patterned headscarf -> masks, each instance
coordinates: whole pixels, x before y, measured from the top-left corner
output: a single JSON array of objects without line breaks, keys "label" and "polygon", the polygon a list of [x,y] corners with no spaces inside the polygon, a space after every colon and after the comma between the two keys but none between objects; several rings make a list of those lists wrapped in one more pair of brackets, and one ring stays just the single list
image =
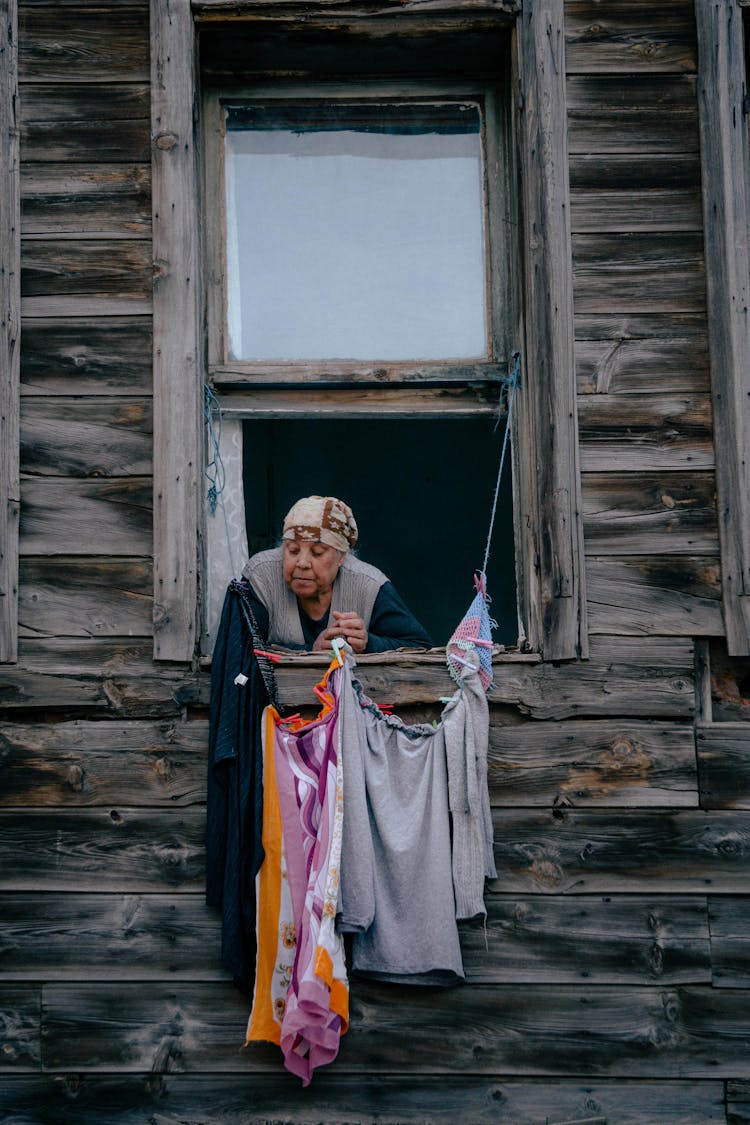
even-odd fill
[{"label": "patterned headscarf", "polygon": [[309,496],[298,500],[289,511],[284,521],[282,538],[292,540],[318,541],[347,553],[356,544],[358,536],[357,525],[352,512],[348,505],[334,497]]}]

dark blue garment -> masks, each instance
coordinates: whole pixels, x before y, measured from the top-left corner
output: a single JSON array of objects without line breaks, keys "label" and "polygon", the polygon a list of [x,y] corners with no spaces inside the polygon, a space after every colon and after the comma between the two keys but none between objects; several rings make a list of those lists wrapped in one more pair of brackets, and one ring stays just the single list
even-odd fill
[{"label": "dark blue garment", "polygon": [[[391,582],[387,580],[378,592],[368,628],[368,640],[365,653],[378,653],[400,648],[432,648],[432,642],[428,634],[406,605]],[[312,648],[317,637],[327,626],[329,617],[328,611],[321,619],[314,620],[299,606],[299,615],[307,650]]]},{"label": "dark blue garment", "polygon": [[[222,963],[245,994],[252,995],[256,950],[256,921],[255,878],[264,857],[262,838],[263,771],[260,717],[269,697],[253,653],[254,642],[242,607],[242,594],[231,585],[226,594],[212,662],[206,832],[206,903],[222,911]],[[240,671],[249,677],[243,687],[233,682]]]}]

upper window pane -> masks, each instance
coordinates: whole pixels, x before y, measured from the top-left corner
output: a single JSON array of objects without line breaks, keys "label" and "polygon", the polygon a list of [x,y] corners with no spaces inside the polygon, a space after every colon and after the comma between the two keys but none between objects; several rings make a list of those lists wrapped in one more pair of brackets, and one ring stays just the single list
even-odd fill
[{"label": "upper window pane", "polygon": [[488,355],[483,163],[480,108],[476,102],[227,106],[225,149],[228,353],[235,360],[430,360],[480,358]]}]

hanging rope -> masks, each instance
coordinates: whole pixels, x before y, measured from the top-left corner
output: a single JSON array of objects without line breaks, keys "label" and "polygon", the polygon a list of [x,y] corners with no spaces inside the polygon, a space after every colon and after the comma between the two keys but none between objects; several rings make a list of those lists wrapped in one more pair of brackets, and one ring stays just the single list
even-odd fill
[{"label": "hanging rope", "polygon": [[226,485],[226,475],[221,453],[222,417],[220,405],[213,391],[208,385],[204,385],[204,416],[208,434],[210,458],[206,467],[205,474],[209,482],[207,497],[210,514],[215,517],[217,506],[221,507],[224,525],[228,556],[233,577],[237,578],[231,543],[231,538],[224,498],[224,492]]},{"label": "hanging rope", "polygon": [[521,357],[519,351],[514,351],[511,357],[513,361],[513,367],[509,375],[503,378],[503,390],[507,398],[507,405],[506,422],[498,471],[494,494],[483,562],[480,575],[486,576],[495,519],[498,505],[500,488],[507,448],[511,429],[513,405],[516,390],[520,382],[520,371]]}]

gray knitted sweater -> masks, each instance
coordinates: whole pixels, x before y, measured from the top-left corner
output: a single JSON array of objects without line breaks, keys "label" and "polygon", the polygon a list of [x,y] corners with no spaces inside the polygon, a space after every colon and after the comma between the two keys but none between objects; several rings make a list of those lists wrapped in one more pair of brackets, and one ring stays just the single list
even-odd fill
[{"label": "gray knitted sweater", "polygon": [[[305,643],[296,596],[284,582],[282,560],[283,548],[274,548],[256,554],[249,559],[242,572],[269,613],[269,643],[303,647]],[[347,554],[333,586],[331,611],[356,612],[368,628],[378,592],[388,579],[380,570]]]}]

